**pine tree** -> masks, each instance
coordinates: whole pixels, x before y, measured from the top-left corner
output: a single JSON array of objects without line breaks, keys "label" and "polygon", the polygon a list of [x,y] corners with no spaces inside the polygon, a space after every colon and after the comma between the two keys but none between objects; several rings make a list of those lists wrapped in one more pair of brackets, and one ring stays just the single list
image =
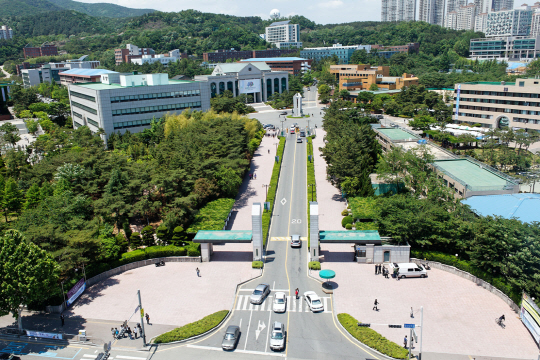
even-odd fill
[{"label": "pine tree", "polygon": [[[17,212],[21,209],[22,205],[22,195],[19,189],[17,184],[13,178],[9,178],[6,182],[5,186],[4,193],[3,205],[6,212],[8,211],[13,212]],[[7,223],[7,213],[6,215],[6,221]]]},{"label": "pine tree", "polygon": [[24,204],[24,208],[27,209],[35,208],[39,203],[41,201],[40,190],[39,186],[35,182],[28,190],[26,193],[26,201]]},{"label": "pine tree", "polygon": [[40,189],[40,198],[42,201],[46,199],[48,197],[53,195],[54,193],[54,191],[52,185],[48,182],[44,182],[41,188]]}]

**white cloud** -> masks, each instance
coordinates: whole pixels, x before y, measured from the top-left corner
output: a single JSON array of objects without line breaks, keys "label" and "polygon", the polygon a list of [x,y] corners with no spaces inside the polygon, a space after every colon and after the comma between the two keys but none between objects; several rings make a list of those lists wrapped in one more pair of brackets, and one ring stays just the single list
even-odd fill
[{"label": "white cloud", "polygon": [[321,8],[330,9],[334,9],[342,7],[344,5],[343,1],[339,0],[330,0],[330,1],[318,3],[317,6]]}]

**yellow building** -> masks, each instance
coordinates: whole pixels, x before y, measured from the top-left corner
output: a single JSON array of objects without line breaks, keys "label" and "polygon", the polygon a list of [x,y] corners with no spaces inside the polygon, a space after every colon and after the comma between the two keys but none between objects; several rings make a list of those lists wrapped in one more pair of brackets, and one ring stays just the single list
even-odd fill
[{"label": "yellow building", "polygon": [[401,77],[393,77],[389,76],[390,70],[390,66],[372,66],[368,64],[360,64],[356,65],[330,65],[330,73],[334,74],[339,85],[339,90],[369,90],[372,84],[376,84],[379,89],[392,90],[398,90],[406,86],[414,85],[418,85],[418,78],[406,73]]}]

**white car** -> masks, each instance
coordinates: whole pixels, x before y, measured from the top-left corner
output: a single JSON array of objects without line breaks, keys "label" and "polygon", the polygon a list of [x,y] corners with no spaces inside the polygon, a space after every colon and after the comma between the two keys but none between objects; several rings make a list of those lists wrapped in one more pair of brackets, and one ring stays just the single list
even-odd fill
[{"label": "white car", "polygon": [[295,126],[291,126],[290,129],[290,133],[293,134],[294,134],[296,130]]},{"label": "white car", "polygon": [[286,310],[287,302],[287,298],[285,293],[283,292],[277,292],[274,296],[273,307],[273,311],[278,313],[285,312]]},{"label": "white car", "polygon": [[318,295],[314,292],[313,291],[309,291],[304,293],[304,297],[309,307],[312,312],[324,311],[324,307],[322,302]]}]

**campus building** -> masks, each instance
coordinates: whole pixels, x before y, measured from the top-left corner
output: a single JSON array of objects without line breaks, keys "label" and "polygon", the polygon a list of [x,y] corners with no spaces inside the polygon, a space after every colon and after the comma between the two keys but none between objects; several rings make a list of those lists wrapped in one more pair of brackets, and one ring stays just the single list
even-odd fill
[{"label": "campus building", "polygon": [[412,75],[405,73],[400,77],[393,77],[389,76],[390,70],[390,66],[372,66],[368,64],[361,64],[357,65],[330,65],[330,73],[334,74],[339,85],[339,90],[369,90],[372,84],[376,84],[379,90],[398,90],[413,85],[418,85],[418,78]]},{"label": "campus building", "polygon": [[179,49],[175,49],[166,54],[161,54],[141,55],[140,57],[136,57],[130,56],[130,61],[135,64],[142,65],[147,63],[152,64],[158,62],[165,66],[172,62],[176,62],[180,60],[188,57],[186,53],[180,53]]},{"label": "campus building", "polygon": [[50,82],[54,79],[57,83],[61,81],[59,73],[62,72],[73,69],[95,69],[101,65],[99,61],[85,61],[86,55],[78,59],[74,59],[56,63],[38,64],[35,67],[33,64],[25,63],[17,67],[17,72],[23,79],[23,83],[24,87],[36,86],[43,82]]},{"label": "campus building", "polygon": [[241,60],[241,62],[264,62],[270,67],[272,71],[286,71],[293,75],[300,75],[305,72],[310,70],[312,61],[311,59],[306,59],[295,57],[278,57],[276,58],[253,58],[249,59]]},{"label": "campus building", "polygon": [[391,46],[375,45],[371,45],[371,51],[377,50],[377,55],[382,57],[389,58],[393,55],[397,53],[419,53],[419,43],[409,43],[404,45]]},{"label": "campus building", "polygon": [[454,95],[455,99],[453,121],[460,124],[480,124],[486,128],[508,128],[540,131],[540,79],[516,79],[516,83],[474,82],[470,83],[456,84]]},{"label": "campus building", "polygon": [[0,39],[9,40],[13,38],[13,30],[5,25],[2,25],[0,29]]},{"label": "campus building", "polygon": [[246,51],[237,51],[232,49],[230,50],[217,50],[213,52],[203,53],[203,61],[210,64],[220,63],[224,63],[228,60],[241,60],[253,58],[273,58],[298,52],[296,49],[274,49]]},{"label": "campus building", "polygon": [[209,90],[210,96],[214,97],[228,90],[232,92],[234,97],[238,96],[243,93],[253,96],[253,102],[266,102],[273,93],[281,93],[288,90],[288,71],[272,71],[270,67],[264,62],[239,62],[235,63],[218,64],[214,69],[212,75],[203,75],[195,76],[194,80],[205,84]]},{"label": "campus building", "polygon": [[60,85],[67,86],[70,84],[82,83],[97,82],[101,82],[101,74],[115,73],[116,72],[104,69],[85,69],[77,68],[59,72],[60,81]]},{"label": "campus building", "polygon": [[274,44],[278,49],[285,48],[301,48],[302,44],[300,41],[300,26],[297,24],[291,24],[289,20],[285,21],[275,22],[266,27],[265,36],[265,40],[270,43]]},{"label": "campus building", "polygon": [[325,58],[334,56],[335,54],[338,58],[340,64],[349,64],[351,58],[354,51],[365,49],[369,53],[371,50],[371,45],[362,45],[344,46],[341,44],[333,44],[333,47],[325,47],[305,48],[299,52],[302,58],[311,59],[319,61]]},{"label": "campus building", "polygon": [[470,59],[487,60],[495,59],[502,61],[530,61],[539,57],[540,53],[540,35],[535,37],[530,36],[526,37],[512,37],[486,38],[470,39]]},{"label": "campus building", "polygon": [[496,37],[519,36],[529,36],[530,33],[533,11],[530,7],[524,4],[521,8],[517,9],[497,11],[488,14],[486,32],[485,30],[486,37]]},{"label": "campus building", "polygon": [[101,128],[105,130],[105,138],[114,132],[124,132],[128,129],[132,132],[139,132],[149,127],[153,118],[158,119],[166,113],[180,113],[186,109],[201,110],[208,110],[210,106],[210,98],[206,84],[195,81],[182,81],[170,80],[167,74],[130,74],[110,73],[101,75],[101,82],[97,83],[75,84],[69,84],[69,96],[74,128],[87,125],[94,134]]},{"label": "campus building", "polygon": [[116,65],[120,65],[122,63],[129,63],[133,59],[141,58],[146,55],[154,55],[155,51],[151,48],[140,48],[132,44],[127,44],[125,49],[115,49],[115,59]]},{"label": "campus building", "polygon": [[54,56],[58,55],[58,50],[56,46],[43,44],[41,47],[30,47],[28,46],[23,48],[24,57],[26,58],[30,58],[44,56]]}]

